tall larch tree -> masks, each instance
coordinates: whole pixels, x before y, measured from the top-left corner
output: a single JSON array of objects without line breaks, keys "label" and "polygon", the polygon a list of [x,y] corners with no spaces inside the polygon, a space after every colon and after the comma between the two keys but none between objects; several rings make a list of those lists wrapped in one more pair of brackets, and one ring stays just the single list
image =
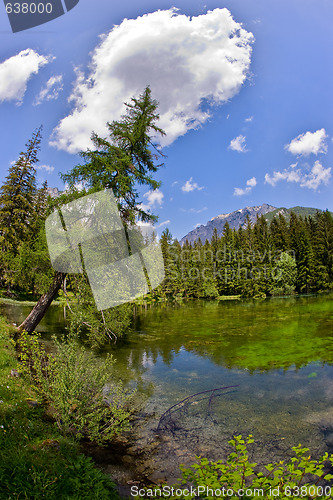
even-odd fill
[{"label": "tall larch tree", "polygon": [[[157,217],[140,207],[137,185],[147,186],[151,189],[159,188],[159,184],[152,176],[163,163],[156,162],[163,156],[159,145],[154,142],[153,137],[166,135],[164,131],[156,125],[159,118],[157,111],[158,103],[152,97],[149,85],[138,98],[132,98],[130,103],[126,103],[126,114],[119,120],[107,124],[109,134],[108,138],[99,137],[96,133],[92,134],[93,149],[89,149],[81,153],[84,163],[75,167],[61,177],[68,184],[70,192],[67,197],[60,197],[58,202],[70,201],[71,197],[82,196],[108,188],[112,189],[118,204],[119,212],[125,225],[132,224],[138,219],[144,221],[154,221]],[[31,333],[42,318],[63,284],[66,274],[56,271],[54,281],[47,293],[42,296],[30,314],[18,328],[18,332],[24,330]],[[76,187],[77,183],[81,183],[85,188],[78,194]]]}]

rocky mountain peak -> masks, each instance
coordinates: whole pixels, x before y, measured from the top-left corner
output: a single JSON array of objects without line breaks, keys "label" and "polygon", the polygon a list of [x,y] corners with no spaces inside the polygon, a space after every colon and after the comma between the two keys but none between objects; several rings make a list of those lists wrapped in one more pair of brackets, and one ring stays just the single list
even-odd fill
[{"label": "rocky mountain peak", "polygon": [[247,215],[249,216],[251,223],[255,223],[257,216],[263,215],[278,209],[275,207],[264,202],[262,205],[254,206],[253,207],[247,206],[230,213],[221,214],[214,217],[204,225],[199,226],[190,232],[180,240],[181,245],[187,240],[192,243],[200,237],[203,243],[206,239],[210,240],[212,238],[215,227],[219,236],[222,235],[224,224],[228,222],[231,229],[235,228],[236,229],[245,224]]}]

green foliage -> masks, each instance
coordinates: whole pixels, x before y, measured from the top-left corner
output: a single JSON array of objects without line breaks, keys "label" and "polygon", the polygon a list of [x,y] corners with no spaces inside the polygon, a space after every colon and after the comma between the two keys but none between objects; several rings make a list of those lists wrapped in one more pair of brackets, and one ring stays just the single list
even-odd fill
[{"label": "green foliage", "polygon": [[165,267],[165,280],[154,294],[167,299],[176,297],[193,298],[216,298],[220,296],[240,295],[244,297],[263,298],[268,295],[286,295],[331,290],[333,286],[333,219],[331,213],[327,212],[317,212],[314,218],[304,218],[291,212],[289,223],[281,213],[273,219],[269,226],[263,216],[258,218],[254,225],[248,220],[245,228],[241,227],[237,230],[231,230],[229,224],[225,224],[222,236],[218,236],[216,230],[211,240],[202,244],[200,239],[192,244],[187,241],[181,247],[177,241],[173,241],[169,232],[161,235],[161,243]]},{"label": "green foliage", "polygon": [[15,271],[12,276],[12,285],[17,291],[26,292],[30,292],[34,296],[45,293],[51,285],[53,279],[54,273],[50,260],[46,239],[45,229],[42,225],[37,231],[33,240],[23,241],[20,246],[18,253],[13,260],[13,267]]},{"label": "green foliage", "polygon": [[[56,200],[50,200],[47,196],[47,184],[37,190],[35,165],[38,161],[37,154],[40,148],[41,129],[37,130],[27,145],[26,151],[21,153],[18,161],[11,167],[0,194],[0,285],[7,288],[7,295],[14,296],[19,292],[36,294],[50,292],[51,300],[59,290],[61,280],[51,267],[43,227],[45,218],[50,210],[87,194],[110,188],[115,195],[124,227],[134,225],[138,220],[153,221],[157,218],[143,209],[139,199],[138,186],[146,186],[150,189],[156,189],[161,185],[152,177],[162,165],[157,162],[163,155],[159,146],[153,142],[152,135],[165,136],[164,131],[156,125],[159,118],[157,111],[158,104],[152,97],[148,86],[138,98],[133,98],[126,105],[126,113],[120,120],[108,123],[109,137],[105,139],[93,133],[92,140],[95,148],[80,153],[85,163],[75,167],[62,177],[71,189]],[[131,310],[133,306],[123,306],[102,314],[97,312],[90,292],[86,286],[86,277],[78,277],[80,291],[87,294],[79,296],[72,315],[72,328],[78,330],[79,320],[88,330],[88,339],[92,345],[98,346],[123,334],[128,328],[132,319]],[[48,302],[35,304],[39,313],[46,311]],[[36,327],[30,317],[26,325],[27,330],[31,331]],[[78,182],[84,187],[80,192],[77,188]],[[125,287],[124,282],[113,285]]]},{"label": "green foliage", "polygon": [[[105,189],[112,189],[118,204],[118,208],[124,227],[134,225],[137,219],[145,221],[155,221],[156,217],[142,209],[138,199],[139,195],[137,189],[139,185],[147,186],[151,189],[157,189],[160,183],[153,179],[153,175],[162,164],[156,164],[156,160],[163,156],[158,145],[154,144],[151,138],[152,134],[166,135],[156,124],[160,116],[156,112],[158,104],[152,97],[148,86],[139,98],[132,98],[130,103],[126,103],[126,113],[120,120],[107,124],[109,132],[109,138],[102,138],[93,132],[92,139],[95,149],[81,152],[80,156],[84,159],[84,164],[77,166],[61,177],[69,185],[69,194],[58,200],[56,204],[69,201],[74,198]],[[69,288],[73,291],[76,298],[70,306],[71,311],[70,318],[72,331],[79,332],[84,329],[87,333],[87,339],[92,346],[97,347],[117,338],[129,329],[132,318],[132,305],[125,304],[101,313],[97,311],[86,275],[70,277]],[[126,291],[126,284],[123,277],[116,278],[112,274],[113,285]],[[78,182],[85,188],[79,193],[76,188]]]},{"label": "green foliage", "polygon": [[48,209],[47,183],[38,189],[36,183],[36,170],[35,165],[38,161],[37,155],[40,148],[41,136],[41,127],[33,135],[31,140],[26,144],[26,151],[21,153],[16,163],[10,167],[8,175],[0,190],[0,247],[2,251],[0,258],[0,266],[2,285],[6,287],[9,292],[12,290],[36,294],[41,292],[45,283],[49,283],[53,273],[49,259],[46,243],[43,239],[43,225]]},{"label": "green foliage", "polygon": [[85,163],[75,167],[67,173],[62,175],[62,179],[67,182],[70,188],[75,190],[75,185],[80,182],[90,192],[99,191],[107,188],[111,188],[118,202],[118,208],[124,222],[133,224],[136,217],[145,221],[152,221],[157,218],[141,208],[138,201],[137,185],[145,185],[152,189],[158,188],[160,184],[151,175],[156,172],[161,165],[154,162],[162,155],[159,146],[152,143],[151,134],[165,135],[165,132],[156,125],[159,118],[157,112],[158,102],[152,99],[150,87],[146,87],[142,95],[138,98],[132,98],[130,103],[126,103],[126,113],[119,122],[106,123],[109,131],[109,139],[103,138],[93,133],[91,139],[96,149],[81,152],[80,156],[84,159]]},{"label": "green foliage", "polygon": [[36,203],[37,199],[36,176],[36,170],[34,165],[38,162],[37,154],[40,148],[41,136],[41,127],[33,135],[26,145],[26,151],[20,153],[19,159],[10,167],[9,172],[0,191],[0,247],[4,250],[9,250],[15,254],[20,244],[23,240],[31,235],[33,225],[37,216]]},{"label": "green foliage", "polygon": [[[206,458],[197,457],[200,462],[188,468],[181,466],[182,475],[181,484],[175,486],[179,494],[173,498],[185,499],[199,496],[203,499],[212,500],[216,497],[215,490],[221,491],[219,496],[229,500],[241,498],[246,499],[286,499],[292,497],[301,497],[308,500],[319,498],[326,500],[332,499],[331,488],[325,488],[319,485],[324,479],[324,483],[333,479],[333,475],[324,471],[325,466],[333,465],[333,455],[329,456],[328,452],[317,460],[311,458],[308,448],[302,448],[301,445],[292,448],[294,455],[290,460],[273,463],[258,467],[256,463],[250,461],[248,448],[254,441],[251,434],[244,440],[240,434],[228,442],[233,449],[226,461],[211,461]],[[190,487],[192,485],[192,495]]]},{"label": "green foliage", "polygon": [[83,347],[79,348],[74,337],[70,337],[61,341],[54,339],[57,350],[55,355],[47,355],[44,346],[40,343],[38,334],[30,335],[23,333],[19,342],[20,358],[22,370],[32,378],[35,388],[44,400],[50,404],[53,409],[55,418],[59,428],[64,433],[73,435],[79,439],[85,437],[100,444],[106,443],[122,431],[128,428],[130,412],[128,408],[131,395],[124,390],[120,382],[114,382],[114,361],[111,355],[107,356],[104,362],[99,362],[90,352],[86,351]]},{"label": "green foliage", "polygon": [[271,295],[289,295],[294,293],[296,284],[297,272],[297,267],[295,259],[290,255],[286,252],[282,252],[279,259],[277,260],[276,273],[273,287],[271,291]]},{"label": "green foliage", "polygon": [[107,343],[114,342],[119,338],[129,331],[133,317],[133,303],[128,303],[122,304],[116,307],[103,311],[98,311],[96,307],[90,286],[86,275],[83,274],[78,276],[74,275],[69,278],[70,282],[70,286],[74,294],[74,300],[71,300],[67,295],[67,299],[70,309],[68,317],[71,332],[76,335],[83,333],[88,344],[95,349]]},{"label": "green foliage", "polygon": [[[26,498],[38,500],[45,497],[51,500],[65,499],[82,500],[98,499],[103,500],[119,499],[115,486],[110,477],[97,469],[90,458],[78,453],[75,447],[59,439],[47,439],[41,440],[34,436],[35,444],[31,444],[32,436],[28,429],[25,435],[15,436],[20,439],[15,441],[8,433],[0,435],[1,450],[0,479],[1,487],[0,498],[10,500],[21,498]],[[30,414],[27,421],[16,418],[16,424],[25,424],[25,429],[33,425],[36,433],[38,426],[36,415]],[[22,448],[18,449],[21,444]]]},{"label": "green foliage", "polygon": [[12,500],[20,498],[59,500],[57,499],[89,500],[93,498],[100,500],[115,500],[119,498],[110,477],[104,474],[95,467],[91,459],[82,455],[79,450],[78,446],[70,437],[62,436],[51,421],[45,418],[45,408],[38,402],[39,398],[31,387],[25,377],[11,377],[10,373],[12,369],[20,370],[15,355],[13,343],[9,337],[10,328],[4,319],[0,317],[0,485],[0,499]]}]

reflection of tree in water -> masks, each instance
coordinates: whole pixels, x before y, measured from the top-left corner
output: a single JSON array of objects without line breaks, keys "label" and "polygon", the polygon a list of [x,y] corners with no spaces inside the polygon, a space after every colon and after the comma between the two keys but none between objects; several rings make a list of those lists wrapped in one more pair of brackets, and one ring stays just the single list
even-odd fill
[{"label": "reflection of tree in water", "polygon": [[246,369],[252,372],[269,372],[280,368],[287,369],[294,366],[300,368],[314,361],[321,361],[333,365],[333,352],[330,332],[333,326],[330,302],[322,303],[313,297],[280,300],[274,299],[258,303],[251,301],[232,303],[204,302],[197,300],[182,307],[161,305],[154,308],[145,310],[141,308],[135,319],[135,330],[145,334],[145,348],[154,359],[160,355],[165,365],[170,365],[182,348],[193,355],[207,358],[215,364],[230,369]]},{"label": "reflection of tree in water", "polygon": [[193,450],[197,449],[198,444],[203,445],[208,445],[214,439],[215,444],[218,436],[220,436],[224,413],[223,410],[223,396],[235,392],[234,389],[239,386],[237,385],[202,391],[187,397],[169,408],[161,417],[156,431],[161,435],[167,433],[177,440],[181,440],[186,447]]}]

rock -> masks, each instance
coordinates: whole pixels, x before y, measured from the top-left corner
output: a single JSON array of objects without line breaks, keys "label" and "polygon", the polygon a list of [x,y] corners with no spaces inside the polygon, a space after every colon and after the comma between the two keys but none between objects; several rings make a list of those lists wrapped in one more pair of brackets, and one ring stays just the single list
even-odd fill
[{"label": "rock", "polygon": [[165,483],[167,479],[165,475],[157,471],[155,471],[147,477],[147,480],[151,483],[156,484],[156,485]]},{"label": "rock", "polygon": [[38,402],[30,399],[27,399],[26,401],[29,406],[34,408],[38,406],[39,404]]},{"label": "rock", "polygon": [[131,447],[127,449],[127,453],[130,455],[134,456],[139,455],[143,453],[143,451],[140,447],[136,446],[131,446]]}]

